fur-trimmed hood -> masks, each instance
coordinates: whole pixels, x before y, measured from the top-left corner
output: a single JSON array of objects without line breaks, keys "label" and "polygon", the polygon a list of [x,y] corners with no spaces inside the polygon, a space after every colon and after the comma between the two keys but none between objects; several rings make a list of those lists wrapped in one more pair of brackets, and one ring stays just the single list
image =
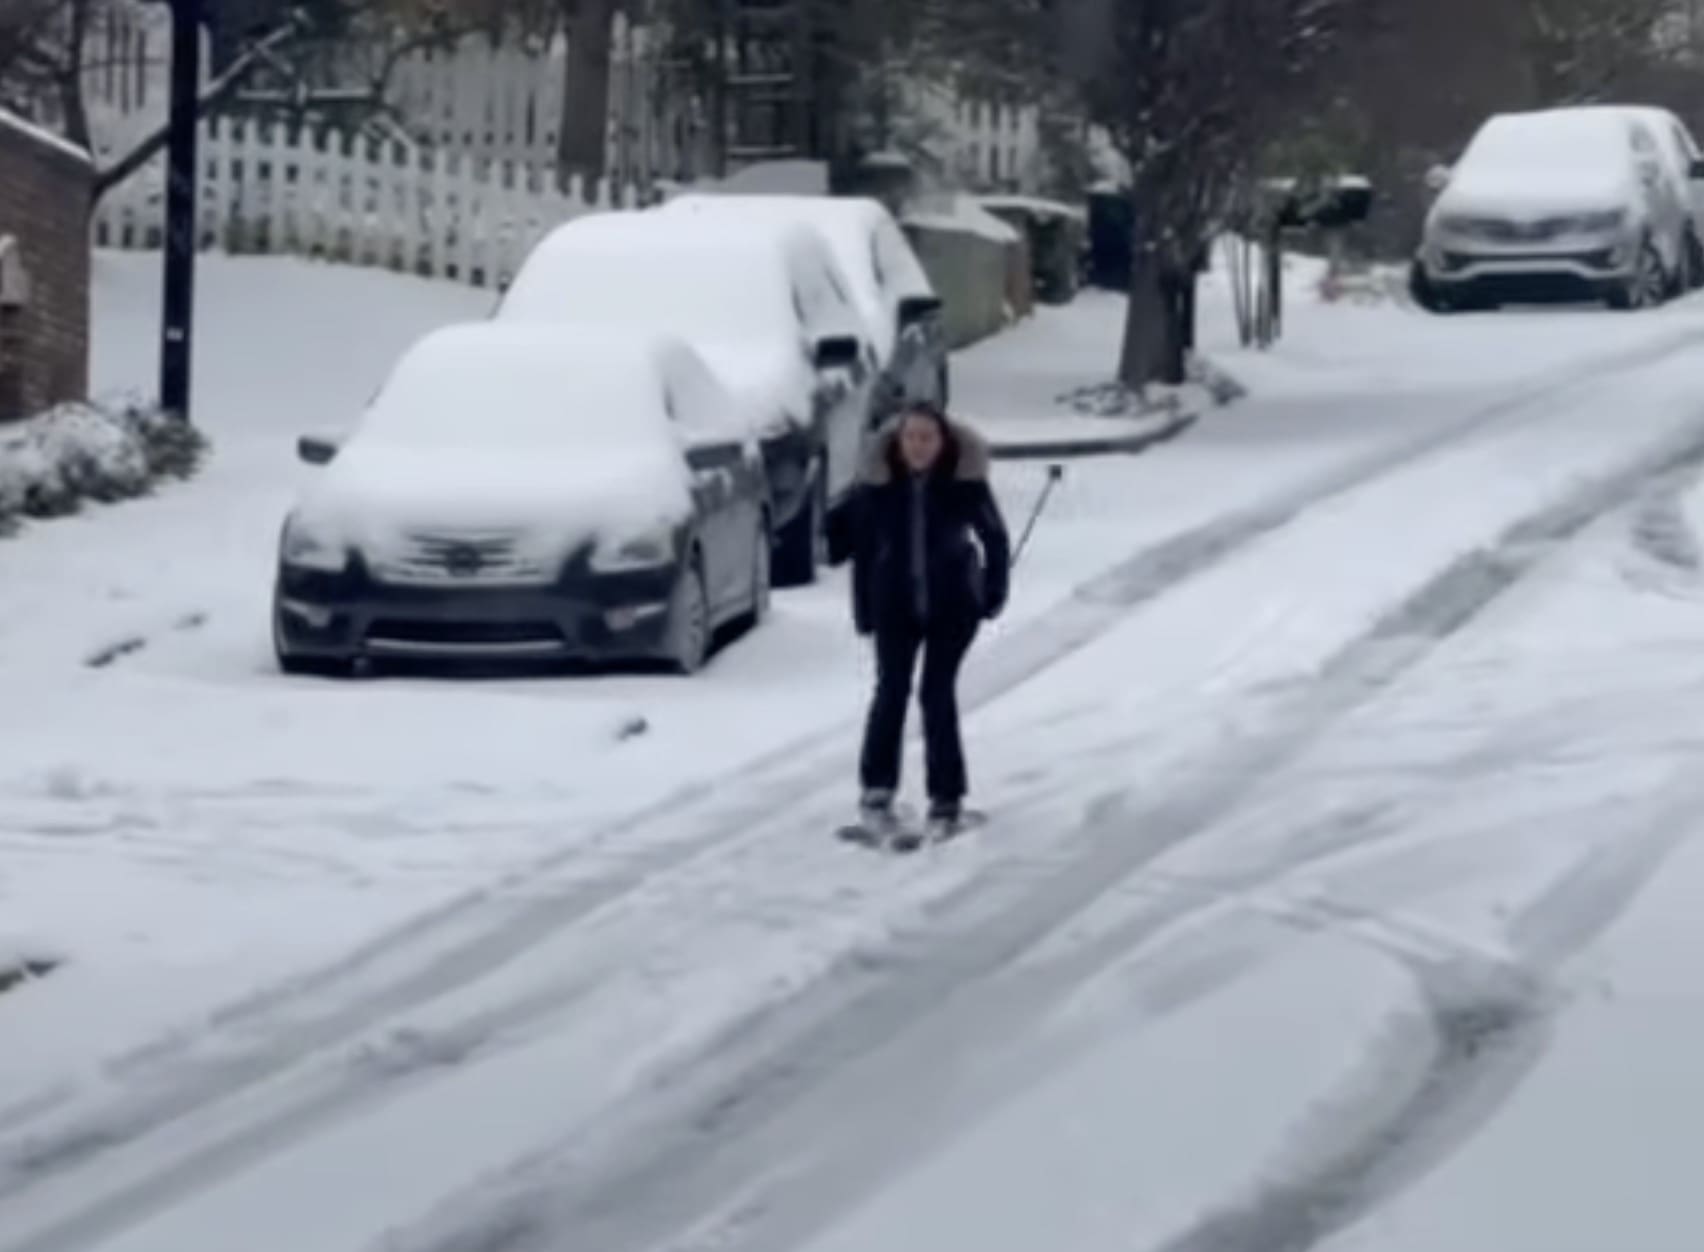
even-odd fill
[{"label": "fur-trimmed hood", "polygon": [[[963,482],[987,482],[990,476],[992,455],[988,442],[981,434],[965,423],[949,418],[945,421],[951,437],[952,446],[947,455],[956,455],[953,471],[953,480]],[[890,420],[880,428],[866,449],[860,476],[862,483],[873,486],[883,486],[893,481],[893,461],[896,455],[900,428],[904,419],[903,414]]]}]

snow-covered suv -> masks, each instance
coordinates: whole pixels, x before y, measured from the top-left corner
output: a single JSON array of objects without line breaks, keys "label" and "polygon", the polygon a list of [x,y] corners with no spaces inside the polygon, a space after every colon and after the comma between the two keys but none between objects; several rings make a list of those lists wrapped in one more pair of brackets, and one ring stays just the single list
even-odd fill
[{"label": "snow-covered suv", "polygon": [[1704,154],[1690,130],[1678,116],[1669,110],[1653,106],[1603,104],[1579,107],[1600,109],[1622,115],[1644,125],[1655,138],[1676,198],[1685,206],[1687,218],[1682,261],[1685,289],[1692,290],[1704,286]]},{"label": "snow-covered suv", "polygon": [[500,323],[607,329],[678,337],[698,351],[757,421],[775,514],[774,572],[779,586],[812,582],[827,552],[830,517],[850,498],[868,431],[868,416],[875,379],[861,317],[821,236],[803,225],[783,226],[760,218],[709,222],[655,210],[594,214],[555,228],[528,255],[494,315]]},{"label": "snow-covered suv", "polygon": [[867,197],[694,193],[673,198],[667,206],[671,213],[695,215],[702,220],[768,220],[785,224],[804,224],[822,233],[865,320],[879,378],[871,424],[879,424],[904,404],[920,401],[946,406],[949,393],[949,353],[942,314],[942,302],[899,224],[880,201]]},{"label": "snow-covered suv", "polygon": [[1668,169],[1660,142],[1646,120],[1623,109],[1568,108],[1496,115],[1482,125],[1447,178],[1427,218],[1414,272],[1415,295],[1435,310],[1478,308],[1545,299],[1600,299],[1623,309],[1656,305],[1684,288],[1691,213]]}]

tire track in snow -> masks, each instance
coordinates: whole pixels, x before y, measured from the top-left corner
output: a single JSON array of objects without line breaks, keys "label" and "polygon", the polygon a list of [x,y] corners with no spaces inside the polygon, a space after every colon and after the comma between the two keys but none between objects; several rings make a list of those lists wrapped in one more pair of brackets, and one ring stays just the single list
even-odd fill
[{"label": "tire track in snow", "polygon": [[[908,1130],[930,1093],[903,1083],[930,1059],[1013,1035],[1083,982],[1222,900],[1169,897],[1133,910],[1124,923],[1064,961],[1024,970],[1017,962],[1057,929],[1159,857],[1213,826],[1277,771],[1463,629],[1583,528],[1700,460],[1704,444],[1696,437],[1667,456],[1591,487],[1507,531],[1495,546],[1459,561],[1343,652],[1320,683],[1292,699],[1288,717],[1217,758],[1193,780],[1149,807],[1105,796],[1068,842],[1085,852],[988,909],[985,882],[971,882],[941,907],[939,923],[887,963],[873,966],[867,953],[795,996],[730,1029],[721,1043],[657,1084],[664,1090],[643,1108],[619,1107],[538,1156],[501,1185],[450,1199],[443,1212],[467,1215],[446,1231],[387,1246],[387,1252],[542,1252],[568,1244],[611,1252],[648,1252],[692,1227],[731,1193],[740,1196],[739,1230],[718,1232],[743,1252],[783,1252],[817,1218],[824,1195],[844,1196],[861,1157],[813,1147],[850,1114],[864,1146]],[[1540,998],[1527,977],[1493,955],[1442,939],[1423,940],[1322,909],[1291,908],[1292,918],[1315,926],[1356,922],[1362,938],[1395,955],[1414,973],[1440,1046],[1412,1107],[1429,1108],[1483,1069],[1482,1057],[1509,1054],[1502,1042],[1529,1042]],[[1246,891],[1367,847],[1329,839],[1298,855],[1279,852],[1236,884]],[[791,1157],[803,1163],[765,1188],[749,1185]],[[1260,1241],[1224,1249],[1287,1252],[1288,1246]],[[1389,1124],[1405,1128],[1416,1114],[1405,1104]],[[1219,981],[1242,972],[1233,959],[1213,975]],[[1220,1252],[1205,1241],[1169,1252]],[[1391,1046],[1412,1052],[1414,1039],[1401,1034]],[[1177,1007],[1196,997],[1184,987]]]},{"label": "tire track in snow", "polygon": [[[1333,1115],[1318,1118],[1308,1137],[1317,1144],[1300,1162],[1290,1162],[1287,1178],[1212,1216],[1152,1252],[1307,1252],[1395,1198],[1461,1147],[1498,1112],[1545,1056],[1557,997],[1539,988],[1610,927],[1685,838],[1704,799],[1704,786],[1691,779],[1664,799],[1636,831],[1600,841],[1597,850],[1518,916],[1513,924],[1510,963],[1522,973],[1525,986],[1476,981],[1451,963],[1393,950],[1408,969],[1427,1009],[1430,1059],[1390,1114],[1345,1134],[1344,1124],[1357,1121],[1351,1111],[1363,1091],[1347,1088]],[[1373,1053],[1366,1058],[1369,1083],[1392,1071],[1387,1057]],[[1377,929],[1378,923],[1340,911],[1336,919]],[[1415,1040],[1395,1040],[1392,1049],[1413,1049]]]},{"label": "tire track in snow", "polygon": [[[296,1066],[302,1058],[341,1045],[486,976],[542,943],[584,922],[665,874],[738,841],[772,819],[776,796],[802,797],[839,784],[841,739],[856,722],[850,719],[757,761],[724,781],[760,797],[756,802],[710,807],[716,786],[697,783],[605,828],[588,842],[541,859],[371,942],[339,964],[303,976],[221,1010],[190,1036],[170,1037],[122,1058],[104,1075],[116,1095],[95,1095],[91,1107],[77,1108],[75,1087],[32,1094],[0,1113],[0,1203],[177,1121],[254,1090]],[[987,704],[1096,639],[1136,607],[1184,583],[1326,500],[1407,469],[1414,460],[1447,447],[1471,431],[1536,423],[1547,416],[1545,401],[1605,371],[1629,370],[1677,353],[1699,339],[1690,329],[1606,362],[1589,363],[1520,394],[1300,486],[1269,503],[1233,514],[1131,556],[1079,588],[1060,613],[1002,639],[967,681],[964,703],[969,710]],[[634,837],[673,824],[687,829],[634,848]],[[561,996],[536,1011],[555,1011]],[[606,863],[586,869],[601,853]]]}]

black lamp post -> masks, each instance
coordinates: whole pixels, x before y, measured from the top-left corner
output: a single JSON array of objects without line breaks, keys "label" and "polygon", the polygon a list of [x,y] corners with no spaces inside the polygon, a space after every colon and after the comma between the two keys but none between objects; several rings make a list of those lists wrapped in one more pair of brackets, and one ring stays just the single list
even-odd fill
[{"label": "black lamp post", "polygon": [[191,421],[192,340],[199,181],[197,142],[203,0],[169,0],[172,18],[171,64],[166,183],[159,397],[161,409],[185,422]]}]

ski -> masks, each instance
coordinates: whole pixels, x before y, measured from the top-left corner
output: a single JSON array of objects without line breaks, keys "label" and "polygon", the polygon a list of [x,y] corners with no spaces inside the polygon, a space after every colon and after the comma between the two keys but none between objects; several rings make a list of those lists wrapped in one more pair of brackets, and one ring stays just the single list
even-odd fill
[{"label": "ski", "polygon": [[862,822],[852,822],[838,828],[836,835],[840,840],[876,850],[885,850],[903,854],[915,852],[928,845],[947,842],[986,823],[987,815],[980,811],[970,810],[962,814],[957,821],[950,823],[928,822],[921,824],[900,817],[874,825]]},{"label": "ski", "polygon": [[895,807],[885,818],[874,822],[862,818],[839,827],[836,832],[836,837],[843,841],[875,849],[885,848],[915,821],[915,816],[907,806],[901,805]]}]

